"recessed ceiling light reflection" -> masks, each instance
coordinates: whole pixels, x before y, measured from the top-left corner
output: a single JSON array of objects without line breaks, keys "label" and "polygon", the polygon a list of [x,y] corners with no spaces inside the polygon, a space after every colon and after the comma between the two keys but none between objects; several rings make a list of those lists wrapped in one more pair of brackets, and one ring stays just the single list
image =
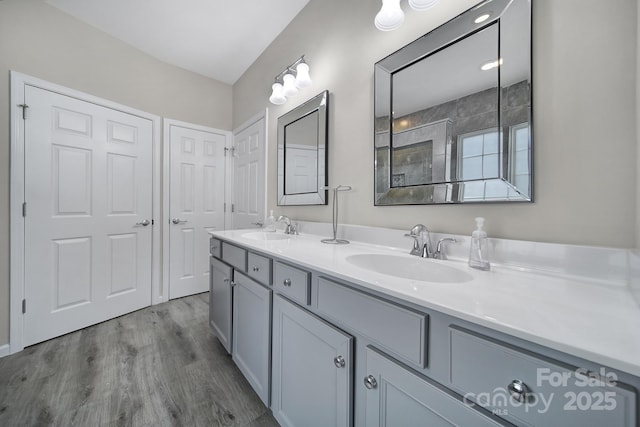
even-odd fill
[{"label": "recessed ceiling light reflection", "polygon": [[481,65],[480,69],[484,71],[487,71],[497,67],[503,64],[503,62],[502,57],[501,59],[493,61],[490,61],[482,65]]},{"label": "recessed ceiling light reflection", "polygon": [[477,24],[481,23],[487,20],[492,15],[489,13],[485,13],[487,14],[483,14],[477,17],[474,21]]}]

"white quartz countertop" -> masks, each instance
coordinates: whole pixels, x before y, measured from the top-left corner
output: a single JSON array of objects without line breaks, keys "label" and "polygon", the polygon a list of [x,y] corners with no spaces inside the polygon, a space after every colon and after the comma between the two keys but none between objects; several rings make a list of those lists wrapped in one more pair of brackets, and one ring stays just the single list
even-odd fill
[{"label": "white quartz countertop", "polygon": [[[214,237],[229,241],[373,290],[486,327],[635,375],[640,377],[640,309],[627,286],[582,280],[575,278],[519,271],[511,268],[495,266],[489,271],[481,271],[470,268],[462,261],[422,259],[409,255],[407,250],[400,251],[394,248],[365,243],[353,242],[346,245],[329,245],[319,242],[323,237],[310,234],[303,234],[280,240],[259,240],[242,237],[253,229],[211,232]],[[346,257],[357,254],[384,254],[407,257],[429,263],[442,263],[470,274],[474,279],[463,283],[436,283],[404,279],[374,272],[356,266],[346,261]]]}]

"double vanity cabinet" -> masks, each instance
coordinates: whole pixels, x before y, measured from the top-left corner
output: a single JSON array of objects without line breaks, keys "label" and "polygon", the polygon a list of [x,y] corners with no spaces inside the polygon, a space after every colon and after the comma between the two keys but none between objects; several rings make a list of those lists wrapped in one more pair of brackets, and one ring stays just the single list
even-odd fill
[{"label": "double vanity cabinet", "polygon": [[511,426],[587,426],[634,427],[638,425],[638,377],[464,320],[364,286],[360,280],[345,280],[345,275],[331,272],[337,266],[327,265],[339,248],[318,244],[318,251],[335,252],[328,257],[317,252],[318,265],[298,262],[290,254],[298,250],[295,245],[306,238],[305,251],[315,246],[309,237],[298,236],[271,244],[259,244],[239,238],[232,232],[219,232],[211,237],[210,323],[216,335],[259,396],[282,426]]}]

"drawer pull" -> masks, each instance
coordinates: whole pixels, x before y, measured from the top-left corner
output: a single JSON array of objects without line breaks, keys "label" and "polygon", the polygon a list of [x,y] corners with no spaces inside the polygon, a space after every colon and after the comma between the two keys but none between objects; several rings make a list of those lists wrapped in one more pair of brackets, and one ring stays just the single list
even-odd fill
[{"label": "drawer pull", "polygon": [[253,266],[252,269],[252,271],[257,272],[259,271],[259,267],[255,266]]},{"label": "drawer pull", "polygon": [[339,356],[334,357],[334,363],[337,368],[341,368],[345,367],[346,362],[342,355],[337,355]]},{"label": "drawer pull", "polygon": [[223,282],[228,283],[230,282],[230,278],[225,278],[224,277]]},{"label": "drawer pull", "polygon": [[375,389],[377,386],[377,382],[374,376],[370,375],[369,375],[364,378],[364,383],[366,388],[369,389]]},{"label": "drawer pull", "polygon": [[290,287],[292,282],[291,283],[291,279],[288,278],[283,281],[283,285],[286,287]]},{"label": "drawer pull", "polygon": [[518,379],[514,379],[508,386],[507,388],[512,398],[518,402],[525,403],[529,398],[530,389],[525,383]]}]

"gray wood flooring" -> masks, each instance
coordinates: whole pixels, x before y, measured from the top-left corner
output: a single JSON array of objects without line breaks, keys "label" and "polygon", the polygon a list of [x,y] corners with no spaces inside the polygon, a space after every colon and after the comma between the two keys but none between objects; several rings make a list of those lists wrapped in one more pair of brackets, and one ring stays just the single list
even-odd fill
[{"label": "gray wood flooring", "polygon": [[0,359],[0,426],[279,426],[268,410],[261,402],[212,333],[208,324],[208,294],[204,293],[160,304],[30,347],[19,353]]}]

